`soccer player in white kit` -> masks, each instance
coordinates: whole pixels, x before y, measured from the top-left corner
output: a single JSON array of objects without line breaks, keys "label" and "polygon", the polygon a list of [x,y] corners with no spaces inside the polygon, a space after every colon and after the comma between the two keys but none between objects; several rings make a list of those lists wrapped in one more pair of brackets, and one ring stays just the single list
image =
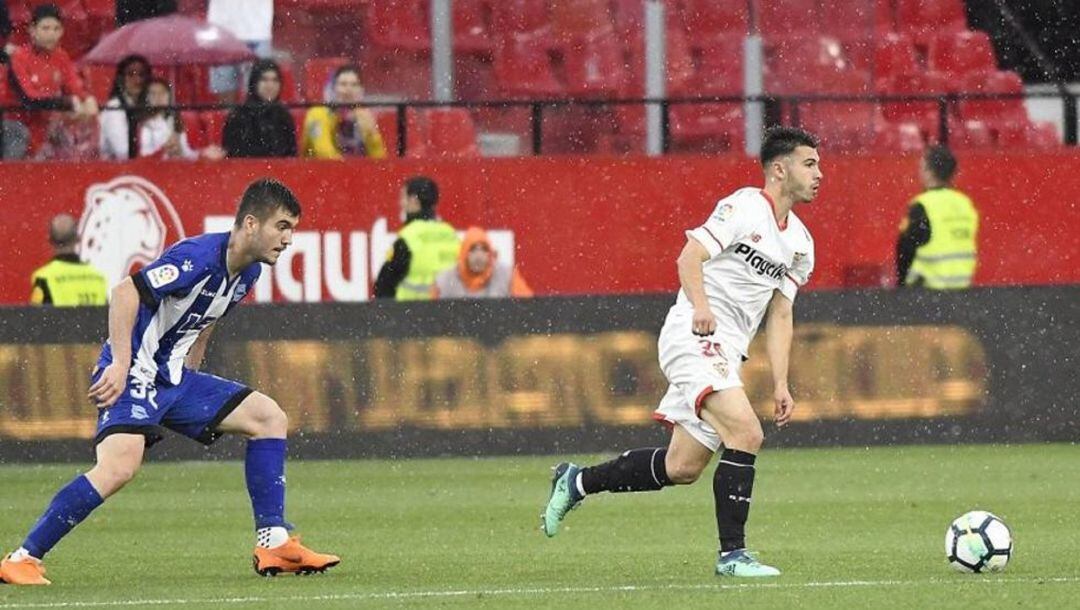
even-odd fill
[{"label": "soccer player in white kit", "polygon": [[713,483],[720,547],[715,573],[722,576],[753,577],[780,575],[779,570],[761,563],[746,548],[744,531],[752,496],[755,460],[763,441],[763,429],[744,391],[738,372],[759,324],[766,318],[766,349],[772,372],[776,424],[783,427],[790,421],[795,404],[788,387],[788,367],[793,328],[792,308],[798,289],[807,283],[815,263],[812,237],[791,209],[796,204],[814,200],[822,178],[815,136],[798,128],[778,127],[766,131],[760,154],[765,180],[764,188],[742,188],[720,201],[704,224],[686,232],[687,241],[677,261],[681,290],[664,323],[658,343],[660,365],[670,385],[653,417],[673,428],[669,447],[630,450],[611,461],[588,468],[565,462],[556,466],[549,500],[542,517],[542,528],[548,537],[554,536],[566,514],[591,493],[653,491],[672,485],[695,483],[717,451],[721,452]]}]

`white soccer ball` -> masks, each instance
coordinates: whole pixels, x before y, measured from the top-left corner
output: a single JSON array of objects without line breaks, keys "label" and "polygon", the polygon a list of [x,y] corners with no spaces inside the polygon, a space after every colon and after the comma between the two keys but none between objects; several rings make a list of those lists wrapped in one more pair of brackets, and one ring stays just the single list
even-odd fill
[{"label": "white soccer ball", "polygon": [[1003,570],[1011,557],[1013,546],[1011,532],[1002,520],[989,512],[976,510],[962,515],[952,522],[945,535],[945,547],[947,559],[954,568],[963,572],[995,572]]}]

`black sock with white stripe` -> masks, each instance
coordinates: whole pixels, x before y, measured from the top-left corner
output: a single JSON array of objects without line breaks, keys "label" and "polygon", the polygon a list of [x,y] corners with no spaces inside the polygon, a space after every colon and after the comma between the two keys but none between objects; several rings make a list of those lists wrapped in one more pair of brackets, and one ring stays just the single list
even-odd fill
[{"label": "black sock with white stripe", "polygon": [[602,464],[582,469],[578,479],[578,491],[588,495],[602,491],[621,492],[655,491],[672,484],[666,473],[665,460],[667,448],[644,448],[626,451],[617,458]]},{"label": "black sock with white stripe", "polygon": [[715,473],[713,484],[718,531],[722,553],[745,548],[745,526],[749,512],[755,472],[756,455],[736,450],[724,449]]}]

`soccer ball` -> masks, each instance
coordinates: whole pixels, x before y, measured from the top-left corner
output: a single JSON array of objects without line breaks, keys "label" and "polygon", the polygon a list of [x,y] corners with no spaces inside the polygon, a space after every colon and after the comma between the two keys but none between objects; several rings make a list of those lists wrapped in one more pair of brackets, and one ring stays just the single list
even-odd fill
[{"label": "soccer ball", "polygon": [[947,559],[954,568],[963,572],[995,572],[1003,570],[1011,557],[1013,544],[1010,530],[1001,519],[988,512],[975,510],[967,513],[954,520],[947,530],[945,538],[945,547]]}]

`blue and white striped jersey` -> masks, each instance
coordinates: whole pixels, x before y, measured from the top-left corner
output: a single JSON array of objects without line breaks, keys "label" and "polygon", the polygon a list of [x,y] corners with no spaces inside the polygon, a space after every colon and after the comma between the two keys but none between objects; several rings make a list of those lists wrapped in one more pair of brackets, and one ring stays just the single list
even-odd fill
[{"label": "blue and white striped jersey", "polygon": [[[132,336],[132,359],[129,375],[150,384],[178,386],[182,378],[185,358],[201,330],[226,314],[251,291],[261,272],[261,264],[253,263],[230,280],[226,264],[226,254],[230,233],[209,233],[176,243],[158,259],[134,274],[132,278],[140,296],[140,304]],[[97,364],[103,368],[112,362],[112,347],[106,341]]]}]

